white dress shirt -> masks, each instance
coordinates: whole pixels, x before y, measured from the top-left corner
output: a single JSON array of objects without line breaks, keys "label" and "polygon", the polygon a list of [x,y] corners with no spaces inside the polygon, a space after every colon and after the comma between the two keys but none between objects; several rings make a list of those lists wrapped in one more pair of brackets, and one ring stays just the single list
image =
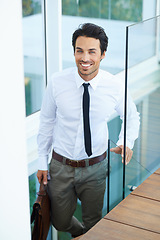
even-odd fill
[{"label": "white dress shirt", "polygon": [[[52,147],[55,152],[72,160],[79,160],[88,158],[88,157],[85,151],[84,143],[83,122],[82,99],[84,89],[82,85],[85,81],[80,77],[75,66],[75,68],[70,68],[54,74],[49,83],[46,90],[42,105],[40,117],[40,124],[38,136],[39,170],[48,170],[48,156]],[[90,101],[90,126],[91,130],[92,152],[90,158],[101,155],[103,153],[107,150],[108,140],[108,131],[107,122],[112,113],[116,111],[122,120],[124,116],[124,83],[119,79],[113,75],[100,69],[96,77],[89,81],[90,85],[89,87]],[[136,109],[136,107],[128,93],[127,128],[127,145],[129,148],[133,148],[134,142],[138,136],[139,128],[139,114]],[[123,123],[119,137],[117,145],[123,145]]]}]

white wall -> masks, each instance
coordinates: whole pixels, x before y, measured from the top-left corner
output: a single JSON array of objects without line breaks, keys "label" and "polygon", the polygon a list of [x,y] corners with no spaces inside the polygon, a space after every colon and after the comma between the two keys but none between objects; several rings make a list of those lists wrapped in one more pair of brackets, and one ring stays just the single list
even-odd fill
[{"label": "white wall", "polygon": [[27,166],[26,153],[25,130],[25,105],[24,88],[23,65],[22,38],[22,21],[21,0],[0,0],[0,29],[1,33],[0,44],[0,239],[5,240],[30,240],[30,226],[29,203]]}]

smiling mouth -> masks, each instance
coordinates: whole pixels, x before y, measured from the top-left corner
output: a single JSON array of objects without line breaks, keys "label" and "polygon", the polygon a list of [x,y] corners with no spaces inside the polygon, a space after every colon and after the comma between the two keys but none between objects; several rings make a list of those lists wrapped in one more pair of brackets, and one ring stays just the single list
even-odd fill
[{"label": "smiling mouth", "polygon": [[84,67],[88,67],[92,64],[82,64],[84,63],[80,64]]},{"label": "smiling mouth", "polygon": [[85,69],[89,68],[92,64],[90,63],[80,63],[81,66]]}]

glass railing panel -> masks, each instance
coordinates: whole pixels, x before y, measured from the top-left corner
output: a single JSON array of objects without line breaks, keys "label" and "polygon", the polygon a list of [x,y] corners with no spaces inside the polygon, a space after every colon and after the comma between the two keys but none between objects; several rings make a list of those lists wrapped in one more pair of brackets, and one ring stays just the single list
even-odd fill
[{"label": "glass railing panel", "polygon": [[156,52],[156,28],[157,20],[158,19],[154,18],[153,19],[129,26],[128,30],[129,34],[129,38],[128,40],[129,46],[128,50],[129,52],[129,56],[128,61],[129,65],[128,66],[129,68],[154,56],[155,56]]},{"label": "glass railing panel", "polygon": [[[109,189],[110,193],[109,210],[113,209],[113,208],[123,200],[123,169],[122,158],[120,154],[117,154],[113,152],[110,152],[110,184]],[[111,139],[110,140],[110,149],[118,147],[115,142]]]},{"label": "glass railing panel", "polygon": [[133,154],[132,158],[130,162],[126,167],[126,171],[125,180],[126,184],[125,185],[125,196],[126,196],[136,189],[146,178],[150,176],[151,172],[146,168],[145,163],[143,167],[142,163],[137,161],[136,147],[133,150],[134,153]]},{"label": "glass railing panel", "polygon": [[104,198],[104,202],[103,209],[102,213],[103,217],[110,211],[118,204],[123,200],[123,167],[121,155],[115,153],[111,151],[113,148],[118,147],[114,141],[110,139],[109,138],[108,145],[107,155],[108,163],[108,175],[106,179],[106,190]]},{"label": "glass railing panel", "polygon": [[141,184],[144,180],[160,166],[160,158],[159,160],[160,152],[159,144],[160,140],[160,104],[159,106],[160,98],[160,75],[159,52],[159,44],[160,20],[160,16],[153,18],[128,27],[128,43],[127,41],[128,49],[128,55],[126,56],[128,60],[127,65],[128,63],[127,74],[127,84],[131,95],[135,103],[140,114],[140,127],[139,136],[135,143],[133,151],[133,156],[131,161],[129,165],[127,165],[125,173],[125,195],[127,196],[130,191],[130,187],[136,187]]},{"label": "glass railing panel", "polygon": [[[107,204],[109,204],[109,212],[111,210],[118,204],[123,200],[123,180],[124,182],[123,175],[123,168],[124,166],[122,162],[122,158],[121,155],[115,154],[117,153],[110,152],[110,167],[109,182],[110,180],[109,187],[109,203],[107,198]],[[136,159],[137,152],[136,151],[136,147],[135,145],[135,150],[133,150],[133,154],[132,158],[130,162],[126,167],[126,171],[125,180],[126,183],[125,188],[125,197],[129,194],[139,185],[152,173],[139,162]],[[110,139],[110,149],[117,147],[120,148],[117,144]]]},{"label": "glass railing panel", "polygon": [[[104,216],[111,210],[122,200],[123,180],[122,181],[123,176],[122,161],[120,156],[114,153],[109,151],[107,151],[107,160],[109,157],[109,163],[110,167],[108,166],[110,170],[106,179],[106,190],[104,198],[103,213],[102,215]],[[110,149],[114,147],[116,147],[116,143],[118,140],[118,136],[120,131],[121,125],[121,121],[119,117],[118,116],[114,116],[108,123],[109,137],[109,147]],[[109,155],[108,152],[110,153]],[[109,183],[108,181],[109,178]]]}]

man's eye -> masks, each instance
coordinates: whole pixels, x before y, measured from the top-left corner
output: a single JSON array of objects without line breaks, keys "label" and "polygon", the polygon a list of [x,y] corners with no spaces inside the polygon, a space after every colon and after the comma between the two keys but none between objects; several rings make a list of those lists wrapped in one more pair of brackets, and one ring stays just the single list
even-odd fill
[{"label": "man's eye", "polygon": [[77,50],[78,53],[81,53],[83,51],[81,50]]},{"label": "man's eye", "polygon": [[91,54],[95,54],[95,51],[90,51]]}]

